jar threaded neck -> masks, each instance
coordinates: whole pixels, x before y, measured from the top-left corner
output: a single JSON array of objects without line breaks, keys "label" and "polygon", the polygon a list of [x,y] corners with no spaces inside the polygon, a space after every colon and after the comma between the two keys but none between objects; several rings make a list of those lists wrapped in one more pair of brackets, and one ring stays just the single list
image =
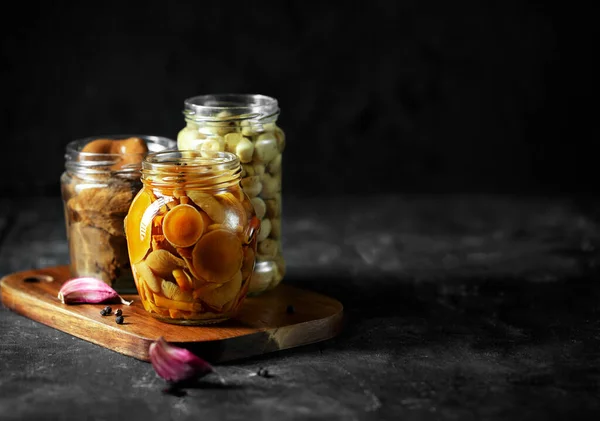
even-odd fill
[{"label": "jar threaded neck", "polygon": [[211,95],[203,95],[187,98],[184,102],[184,109],[183,113],[186,120],[219,123],[229,123],[237,121],[245,121],[267,123],[277,120],[280,110],[276,99],[268,96],[256,94],[213,94]]},{"label": "jar threaded neck", "polygon": [[176,151],[166,151],[148,154],[142,163],[141,180],[145,185],[156,187],[164,187],[184,185],[188,188],[210,189],[223,188],[239,183],[241,176],[241,167],[239,159],[235,154],[227,152],[213,152],[190,150],[180,150]]}]

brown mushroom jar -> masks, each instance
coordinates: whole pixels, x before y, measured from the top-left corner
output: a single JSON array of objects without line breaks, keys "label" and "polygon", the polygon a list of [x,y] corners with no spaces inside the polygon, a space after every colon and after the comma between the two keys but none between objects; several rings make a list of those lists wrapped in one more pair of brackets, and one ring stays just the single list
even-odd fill
[{"label": "brown mushroom jar", "polygon": [[193,325],[215,323],[229,319],[236,314],[247,294],[254,266],[260,222],[249,199],[244,193],[240,184],[242,168],[235,153],[191,151],[167,151],[149,154],[142,163],[142,188],[133,201],[125,221],[127,244],[135,281],[142,305],[153,317],[168,323]]},{"label": "brown mushroom jar", "polygon": [[176,148],[175,140],[156,136],[136,135],[112,135],[91,137],[70,142],[66,147],[65,170],[61,177],[61,187],[64,207],[67,237],[69,246],[71,275],[75,277],[89,276],[101,279],[120,293],[135,293],[135,286],[128,256],[123,222],[134,196],[141,189],[140,174],[142,158],[149,152]]}]

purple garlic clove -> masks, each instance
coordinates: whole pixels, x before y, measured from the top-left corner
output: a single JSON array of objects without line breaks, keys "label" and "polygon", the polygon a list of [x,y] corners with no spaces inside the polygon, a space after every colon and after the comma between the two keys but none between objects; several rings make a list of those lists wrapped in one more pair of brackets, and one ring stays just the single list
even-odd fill
[{"label": "purple garlic clove", "polygon": [[131,305],[132,301],[125,300],[111,287],[103,281],[99,279],[90,277],[82,277],[69,280],[63,284],[58,294],[59,300],[66,304],[100,303],[113,302],[121,302],[122,304]]},{"label": "purple garlic clove", "polygon": [[149,353],[151,362],[157,374],[167,381],[175,383],[200,378],[214,371],[214,369],[210,364],[186,349],[177,347],[169,344],[161,337],[149,346]]}]

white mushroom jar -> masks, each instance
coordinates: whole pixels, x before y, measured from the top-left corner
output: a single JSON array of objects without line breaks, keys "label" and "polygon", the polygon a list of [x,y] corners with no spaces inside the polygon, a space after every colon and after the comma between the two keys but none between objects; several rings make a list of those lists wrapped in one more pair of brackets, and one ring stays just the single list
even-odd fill
[{"label": "white mushroom jar", "polygon": [[217,94],[191,97],[184,101],[184,114],[186,125],[178,134],[177,141],[179,150],[195,150],[207,153],[219,151],[231,152],[237,155],[242,164],[242,189],[252,202],[257,216],[261,221],[261,228],[259,233],[255,268],[250,282],[249,295],[255,295],[276,287],[283,279],[285,272],[285,262],[282,255],[281,232],[282,202],[282,156],[285,146],[285,134],[276,124],[280,111],[277,100],[268,96],[247,94]]}]

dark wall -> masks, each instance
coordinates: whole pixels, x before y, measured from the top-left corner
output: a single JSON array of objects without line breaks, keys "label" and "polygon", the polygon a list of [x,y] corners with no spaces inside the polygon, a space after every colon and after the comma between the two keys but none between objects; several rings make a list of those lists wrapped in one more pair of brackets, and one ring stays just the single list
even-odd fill
[{"label": "dark wall", "polygon": [[569,10],[531,1],[484,2],[461,0],[398,1],[377,2],[251,2],[235,6],[230,2],[193,2],[193,6],[171,2],[147,1],[143,7],[70,5],[38,5],[24,2],[15,13],[2,12],[1,47],[2,140],[6,172],[0,184],[3,195],[42,193],[58,195],[58,179],[63,167],[63,148],[69,140],[96,134],[125,133],[159,134],[174,137],[183,124],[181,110],[185,97],[214,92],[256,92],[278,97],[282,110],[280,124],[288,134],[284,187],[287,192],[317,193],[379,191],[581,192],[595,189],[594,158],[586,141],[598,135],[591,108],[586,105],[592,86],[592,14],[569,3]]}]

